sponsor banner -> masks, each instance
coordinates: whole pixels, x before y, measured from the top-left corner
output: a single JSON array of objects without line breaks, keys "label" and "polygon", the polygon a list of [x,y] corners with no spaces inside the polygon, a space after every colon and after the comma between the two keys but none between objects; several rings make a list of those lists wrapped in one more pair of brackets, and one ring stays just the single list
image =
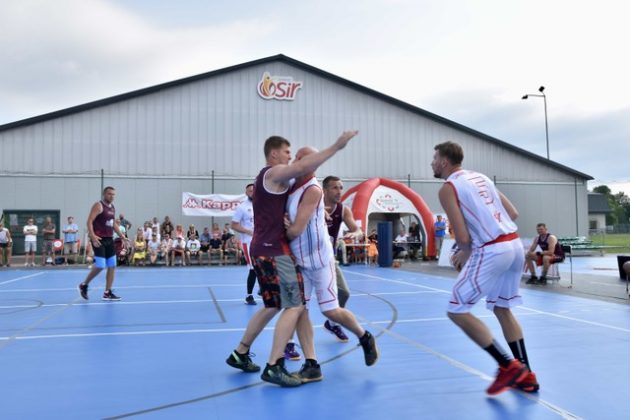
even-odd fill
[{"label": "sponsor banner", "polygon": [[273,76],[268,72],[264,72],[260,81],[257,86],[257,92],[263,99],[270,100],[274,99],[277,100],[287,100],[291,101],[295,99],[296,94],[303,84],[301,81],[294,81],[292,77],[288,76]]},{"label": "sponsor banner", "polygon": [[202,195],[186,192],[182,192],[182,214],[188,216],[226,217],[231,217],[238,206],[247,198],[245,194],[237,195],[216,194]]}]

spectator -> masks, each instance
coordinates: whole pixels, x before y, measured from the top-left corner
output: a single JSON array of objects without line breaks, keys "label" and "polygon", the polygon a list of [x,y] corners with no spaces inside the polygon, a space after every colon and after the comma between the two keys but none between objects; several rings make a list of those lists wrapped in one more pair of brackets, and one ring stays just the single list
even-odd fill
[{"label": "spectator", "polygon": [[230,237],[234,236],[234,233],[231,228],[229,223],[225,223],[221,238],[224,243],[225,244],[228,240]]},{"label": "spectator", "polygon": [[153,217],[151,227],[157,230],[158,235],[160,232],[160,224],[157,217]]},{"label": "spectator", "polygon": [[1,256],[0,265],[1,268],[4,264],[9,268],[11,263],[12,249],[13,244],[10,232],[4,225],[2,221],[0,221],[0,258]]},{"label": "spectator", "polygon": [[212,235],[218,234],[220,237],[222,234],[218,223],[213,223],[212,230]]},{"label": "spectator", "polygon": [[373,264],[376,265],[378,256],[377,242],[372,240],[369,240],[368,253],[369,264]]},{"label": "spectator", "polygon": [[208,227],[205,227],[200,237],[200,262],[203,255],[203,254],[207,254],[208,256],[208,265],[210,262],[209,248],[210,244],[211,236]]},{"label": "spectator", "polygon": [[78,244],[77,239],[79,230],[78,225],[74,223],[74,219],[71,215],[67,219],[68,223],[64,227],[62,231],[64,234],[64,254],[66,258],[65,264],[68,265],[68,260],[71,256],[73,262],[77,260],[78,248]]},{"label": "spectator", "polygon": [[55,224],[52,222],[52,218],[49,216],[47,216],[42,230],[43,234],[43,241],[42,264],[43,267],[48,261],[53,265],[55,265],[55,256],[54,244],[56,228]]},{"label": "spectator", "polygon": [[184,238],[184,234],[183,227],[181,224],[177,224],[175,229],[174,232],[171,236],[172,239],[174,240],[179,238],[183,239]]},{"label": "spectator", "polygon": [[170,258],[171,266],[174,266],[176,262],[176,258],[180,256],[182,266],[185,266],[185,254],[186,244],[184,240],[183,236],[177,236],[173,241],[173,246],[172,244]]},{"label": "spectator", "polygon": [[[36,225],[34,225],[34,218],[29,218],[26,224],[23,229],[24,236],[25,252],[25,266],[35,266],[35,256],[37,245],[37,237],[38,229]],[[29,265],[29,256],[31,261]]]},{"label": "spectator", "polygon": [[143,227],[143,237],[145,241],[145,246],[151,238],[153,231],[152,227],[152,223],[148,221],[145,221]]},{"label": "spectator", "polygon": [[163,223],[162,223],[160,232],[162,237],[165,237],[168,233],[169,237],[172,236],[172,235],[174,228],[169,216],[165,216]]},{"label": "spectator", "polygon": [[159,232],[159,228],[155,227],[157,226],[152,226],[152,230],[151,237],[155,236],[158,242],[162,241],[161,240],[161,236]]},{"label": "spectator", "polygon": [[[185,255],[189,265],[192,265],[192,257],[196,257],[198,264],[201,265],[201,253],[200,249],[201,245],[199,240],[198,240],[196,235],[193,232],[190,236],[187,242]],[[193,228],[194,230],[194,225]]]},{"label": "spectator", "polygon": [[437,215],[437,220],[434,224],[435,232],[435,238],[436,256],[438,259],[441,252],[442,245],[446,234],[446,223],[443,219],[441,215]]},{"label": "spectator", "polygon": [[393,254],[394,258],[403,258],[407,256],[407,246],[406,244],[407,240],[407,236],[404,228],[400,230],[399,235],[395,238],[393,248]]},{"label": "spectator", "polygon": [[124,227],[125,231],[125,232],[129,232],[132,226],[132,224],[126,219],[122,213],[120,213],[119,216],[120,227]]},{"label": "spectator", "polygon": [[[116,219],[114,222],[118,229],[123,235],[125,238],[127,235],[127,230],[125,226],[121,223],[120,219]],[[115,229],[113,233],[113,237],[114,241],[121,238],[120,237]]]},{"label": "spectator", "polygon": [[227,264],[229,256],[234,256],[235,264],[239,264],[241,255],[241,247],[240,242],[235,235],[231,234],[228,238],[224,243],[224,263]]},{"label": "spectator", "polygon": [[373,241],[377,242],[378,240],[377,230],[376,229],[372,229],[370,232],[369,236],[368,234],[368,239],[369,241]]},{"label": "spectator", "polygon": [[138,265],[139,262],[143,267],[145,264],[147,244],[145,240],[144,235],[140,227],[137,232],[136,237],[134,243],[134,251],[132,260],[134,265]]},{"label": "spectator", "polygon": [[[564,253],[561,245],[555,236],[549,233],[544,223],[538,223],[536,228],[538,235],[532,243],[529,250],[526,255],[526,259],[527,269],[531,275],[529,280],[525,284],[538,284],[545,285],[547,281],[547,275],[550,265],[564,261]],[[543,266],[539,280],[536,274],[534,263],[538,266]],[[535,252],[538,246],[542,251]]]},{"label": "spectator", "polygon": [[189,225],[189,228],[187,232],[187,240],[188,240],[192,239],[193,235],[196,239],[197,238],[199,237],[199,234],[197,230],[196,229],[194,224],[190,224],[192,225]]},{"label": "spectator", "polygon": [[208,260],[210,264],[213,255],[218,255],[220,264],[223,260],[224,255],[223,252],[223,242],[221,239],[220,232],[214,232],[210,241],[210,246],[208,256]]},{"label": "spectator", "polygon": [[173,242],[171,238],[170,239],[170,234],[166,233],[163,237],[161,244],[160,252],[163,257],[164,257],[166,266],[169,266],[169,259],[171,252],[173,244]]},{"label": "spectator", "polygon": [[151,239],[148,243],[147,247],[149,252],[149,261],[151,265],[156,265],[160,251],[161,245],[160,241],[156,233],[153,233]]}]

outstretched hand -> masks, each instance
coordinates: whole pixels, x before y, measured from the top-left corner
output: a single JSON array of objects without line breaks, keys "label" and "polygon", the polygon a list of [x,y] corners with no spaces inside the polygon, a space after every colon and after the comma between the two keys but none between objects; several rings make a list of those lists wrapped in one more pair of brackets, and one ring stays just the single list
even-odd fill
[{"label": "outstretched hand", "polygon": [[355,131],[347,131],[343,132],[339,138],[337,140],[335,144],[339,150],[343,149],[352,138],[356,136],[359,132],[358,130],[353,130]]}]

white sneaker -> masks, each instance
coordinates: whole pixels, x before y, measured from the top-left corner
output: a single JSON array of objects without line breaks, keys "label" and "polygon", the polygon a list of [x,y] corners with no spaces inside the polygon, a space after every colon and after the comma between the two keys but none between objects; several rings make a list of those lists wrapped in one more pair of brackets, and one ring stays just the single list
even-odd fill
[{"label": "white sneaker", "polygon": [[28,267],[29,265],[29,263],[27,262],[23,264],[25,265],[23,266]]}]

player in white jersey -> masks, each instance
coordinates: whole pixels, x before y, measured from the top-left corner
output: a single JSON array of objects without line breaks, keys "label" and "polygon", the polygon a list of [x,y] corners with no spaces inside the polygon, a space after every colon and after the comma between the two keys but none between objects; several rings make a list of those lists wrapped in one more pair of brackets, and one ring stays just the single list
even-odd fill
[{"label": "player in white jersey", "polygon": [[[366,365],[372,366],[378,359],[378,351],[374,337],[360,326],[352,312],[344,308],[340,308],[337,296],[335,261],[331,242],[328,233],[322,189],[313,173],[297,179],[287,199],[287,211],[288,217],[285,223],[291,251],[303,275],[305,300],[308,306],[314,289],[322,313],[328,318],[339,323],[354,333],[363,349]],[[311,360],[307,359],[298,374],[304,383],[322,379],[318,364],[314,366]],[[303,147],[296,154],[296,161],[317,151],[310,147]]]},{"label": "player in white jersey", "polygon": [[253,234],[254,228],[254,217],[252,200],[254,191],[254,183],[246,185],[245,192],[247,198],[236,209],[231,222],[232,229],[240,234],[243,253],[249,269],[247,281],[247,295],[244,303],[250,305],[257,305],[252,293],[256,282],[256,276],[251,259],[249,249]]},{"label": "player in white jersey", "polygon": [[[447,180],[439,192],[439,198],[453,229],[459,251],[452,257],[455,267],[460,272],[449,302],[448,317],[476,343],[490,354],[499,363],[499,371],[495,380],[487,390],[488,394],[495,395],[511,387],[518,388],[526,392],[535,392],[540,388],[535,375],[531,370],[525,347],[522,329],[509,308],[523,303],[518,291],[524,263],[523,247],[517,233],[517,227],[513,220],[518,216],[518,212],[511,202],[499,191],[488,177],[479,173],[462,169],[463,149],[457,143],[447,142],[435,146],[435,152],[431,166],[435,177]],[[509,356],[494,339],[490,330],[481,320],[470,313],[471,309],[482,297],[486,297],[487,308],[493,311],[498,320],[515,359]]]}]

